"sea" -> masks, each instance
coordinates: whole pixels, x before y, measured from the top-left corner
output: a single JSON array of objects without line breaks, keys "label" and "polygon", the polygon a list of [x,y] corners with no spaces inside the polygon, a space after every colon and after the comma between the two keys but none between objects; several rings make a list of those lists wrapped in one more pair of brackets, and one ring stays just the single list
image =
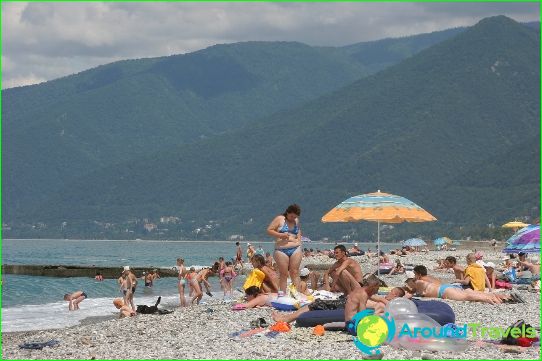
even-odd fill
[{"label": "sea", "polygon": [[[235,256],[236,248],[234,241],[178,241],[156,240],[103,240],[5,239],[2,243],[2,264],[104,266],[121,268],[125,266],[138,267],[169,268],[174,267],[177,257],[185,258],[185,266],[210,266],[220,257],[230,260]],[[95,319],[114,317],[118,313],[112,304],[112,299],[121,296],[116,279],[109,279],[99,282],[87,277],[76,277],[66,278],[2,274],[1,315],[2,332],[24,331],[68,327]],[[178,306],[179,302],[176,279],[172,277],[165,277],[157,280],[152,288],[138,287],[134,299],[136,304],[153,305],[158,296],[162,296],[161,307],[169,310]],[[80,311],[68,312],[68,303],[63,300],[63,294],[84,290],[88,296],[80,305]],[[330,249],[334,247],[333,243],[309,242],[302,247],[317,249]],[[214,298],[222,299],[223,295],[220,289],[217,277],[210,277]],[[251,242],[257,248],[262,247],[266,252],[274,249],[274,242]],[[382,243],[380,248],[385,251],[395,248],[396,244],[388,244]],[[242,286],[245,277],[241,276],[236,279],[234,288]],[[374,243],[359,243],[362,249],[375,248]],[[202,302],[207,302],[209,296],[205,295]],[[246,242],[242,242],[242,246],[246,251]]]}]

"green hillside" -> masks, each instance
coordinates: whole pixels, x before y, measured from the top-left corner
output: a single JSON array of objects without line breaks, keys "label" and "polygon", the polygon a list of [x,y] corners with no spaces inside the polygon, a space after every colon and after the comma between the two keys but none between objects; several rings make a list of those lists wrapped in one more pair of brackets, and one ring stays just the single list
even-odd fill
[{"label": "green hillside", "polygon": [[[386,39],[381,47],[377,40],[368,47],[362,43],[340,48],[311,47],[300,43],[286,42],[249,42],[215,46],[189,54],[149,59],[119,61],[38,85],[2,90],[3,152],[3,211],[5,220],[12,221],[15,211],[24,216],[38,203],[59,192],[72,180],[102,167],[142,157],[170,147],[213,137],[263,119],[278,111],[290,109],[341,87],[400,60],[454,33],[447,31],[392,40]],[[371,58],[371,64],[364,64],[366,56]],[[402,48],[401,53],[395,55],[394,48]],[[394,55],[392,60],[389,56],[387,48]]]},{"label": "green hillside", "polygon": [[[187,221],[186,228],[214,220],[220,223],[214,234],[242,233],[263,235],[267,221],[291,202],[297,202],[303,206],[303,223],[307,233],[322,236],[336,236],[351,226],[322,224],[318,221],[326,211],[351,195],[381,190],[405,196],[428,210],[441,221],[436,225],[416,226],[420,230],[452,228],[462,224],[483,224],[502,221],[517,215],[538,215],[540,174],[539,169],[539,152],[540,112],[539,33],[504,17],[488,18],[455,37],[427,49],[395,66],[292,110],[284,111],[240,131],[187,145],[91,173],[67,186],[61,195],[51,198],[27,217],[45,220],[124,220],[130,217],[158,217],[162,215],[176,215]],[[515,167],[501,173],[508,183],[491,182],[503,158],[516,161]],[[375,231],[372,224],[355,226],[368,235]],[[516,175],[515,169],[521,169],[528,182]]]}]

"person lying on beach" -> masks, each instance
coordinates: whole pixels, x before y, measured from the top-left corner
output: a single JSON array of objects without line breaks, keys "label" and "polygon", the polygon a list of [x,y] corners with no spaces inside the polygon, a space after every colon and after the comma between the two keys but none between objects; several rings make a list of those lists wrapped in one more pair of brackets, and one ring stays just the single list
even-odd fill
[{"label": "person lying on beach", "polygon": [[279,288],[279,278],[275,271],[266,265],[266,261],[262,255],[254,255],[251,260],[252,266],[253,264],[254,269],[258,269],[264,273],[265,277],[261,286],[263,292],[278,292]]},{"label": "person lying on beach", "polygon": [[277,299],[278,295],[277,293],[263,293],[259,287],[255,286],[251,286],[246,289],[245,292],[247,303],[237,304],[232,308],[237,309],[246,309],[259,307],[272,306],[271,302],[276,299]]},{"label": "person lying on beach", "polygon": [[352,291],[360,286],[359,284],[363,278],[363,273],[359,263],[352,259],[347,257],[345,245],[337,245],[334,249],[334,254],[336,261],[329,270],[328,274],[333,280],[332,287],[327,291],[338,292],[343,292],[346,296]]},{"label": "person lying on beach", "polygon": [[460,301],[470,301],[487,303],[492,304],[499,304],[510,297],[507,295],[501,294],[487,293],[471,290],[464,290],[459,286],[448,284],[435,284],[422,280],[420,276],[417,275],[413,278],[409,277],[405,282],[408,290],[412,290],[414,295],[431,298],[439,298]]},{"label": "person lying on beach", "polygon": [[452,256],[448,256],[444,261],[444,268],[453,270],[456,279],[462,279],[464,278],[465,268],[461,266],[458,265],[457,262],[456,258]]},{"label": "person lying on beach", "polygon": [[125,304],[122,298],[115,298],[113,301],[114,306],[120,311],[119,314],[119,318],[132,317],[136,315],[136,313],[130,306]]},{"label": "person lying on beach", "polygon": [[462,279],[457,279],[452,283],[459,283],[468,287],[474,290],[483,292],[487,285],[491,289],[490,282],[486,274],[486,272],[483,266],[476,262],[477,260],[475,254],[470,253],[466,255],[467,266],[464,275]]},{"label": "person lying on beach", "polygon": [[70,294],[65,294],[64,296],[64,300],[69,302],[69,310],[72,311],[77,310],[79,309],[79,305],[83,300],[87,298],[87,294],[83,291],[77,291]]},{"label": "person lying on beach", "polygon": [[[302,314],[310,311],[319,310],[326,310],[345,309],[345,321],[351,320],[355,313],[359,312],[366,308],[374,308],[376,314],[380,315],[384,313],[385,303],[372,300],[377,293],[380,285],[380,281],[375,275],[369,275],[348,297],[342,297],[337,300],[317,300],[311,304],[307,305],[292,313],[282,313],[275,311],[272,314],[272,319],[276,322],[293,322]],[[405,296],[405,291],[400,288],[396,287],[389,292],[385,297],[387,303],[395,298]]]}]

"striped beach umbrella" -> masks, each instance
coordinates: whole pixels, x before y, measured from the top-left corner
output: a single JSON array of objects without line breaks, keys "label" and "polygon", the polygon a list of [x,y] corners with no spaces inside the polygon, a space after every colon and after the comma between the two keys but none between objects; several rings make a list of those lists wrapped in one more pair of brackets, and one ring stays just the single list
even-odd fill
[{"label": "striped beach umbrella", "polygon": [[515,230],[529,226],[528,225],[528,224],[518,221],[512,221],[502,225],[502,228],[511,228]]},{"label": "striped beach umbrella", "polygon": [[434,240],[433,241],[434,245],[439,246],[446,244],[451,244],[452,242],[452,240],[450,238],[446,237],[441,237]]},{"label": "striped beach umbrella", "polygon": [[378,191],[377,192],[355,196],[347,199],[332,209],[322,217],[322,222],[351,222],[370,221],[377,222],[377,251],[380,252],[380,223],[424,222],[436,221],[436,218],[415,203],[403,197]]},{"label": "striped beach umbrella", "polygon": [[529,226],[522,228],[511,237],[507,240],[507,244],[503,251],[505,253],[518,253],[522,252],[527,253],[540,253],[540,225],[529,225]]}]

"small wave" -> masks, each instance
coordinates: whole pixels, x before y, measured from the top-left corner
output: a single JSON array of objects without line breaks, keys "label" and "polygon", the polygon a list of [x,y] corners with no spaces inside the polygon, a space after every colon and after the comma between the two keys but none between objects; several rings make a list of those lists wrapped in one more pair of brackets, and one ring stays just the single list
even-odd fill
[{"label": "small wave", "polygon": [[[112,298],[90,298],[81,302],[79,311],[68,311],[68,302],[57,302],[38,305],[24,305],[6,308],[2,308],[2,332],[8,332],[24,331],[52,329],[68,327],[77,325],[85,319],[115,315],[119,313],[112,303]],[[178,296],[172,295],[170,296],[163,296],[161,304],[162,308],[174,308],[178,303]],[[156,302],[157,295],[135,297],[135,303],[151,305]]]}]

